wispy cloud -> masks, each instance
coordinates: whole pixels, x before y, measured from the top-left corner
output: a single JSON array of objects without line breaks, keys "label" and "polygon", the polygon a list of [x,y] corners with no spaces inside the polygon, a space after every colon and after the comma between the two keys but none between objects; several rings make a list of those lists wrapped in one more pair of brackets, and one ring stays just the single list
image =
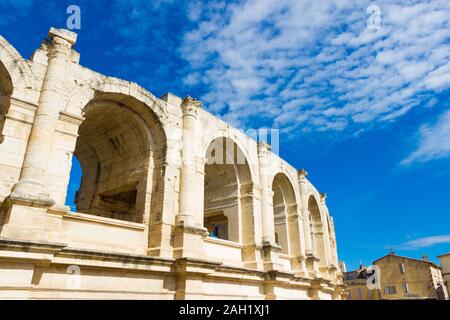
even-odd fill
[{"label": "wispy cloud", "polygon": [[190,72],[185,78],[185,84],[200,87],[204,93],[202,98],[210,109],[236,125],[243,126],[259,121],[267,125],[284,127],[287,131],[340,131],[353,127],[357,130],[370,124],[391,121],[403,115],[413,108],[432,99],[433,95],[448,89],[450,84],[450,67],[448,63],[450,52],[449,38],[450,2],[442,0],[419,1],[413,0],[392,1],[382,0],[377,2],[381,9],[382,29],[370,30],[365,26],[368,16],[366,9],[373,1],[360,1],[338,0],[334,1],[292,0],[275,1],[267,0],[248,0],[229,3],[218,1],[190,6],[189,17],[197,24],[196,28],[185,35],[182,54],[190,62]]},{"label": "wispy cloud", "polygon": [[450,244],[450,234],[446,234],[448,235],[441,235],[419,238],[414,240],[410,240],[398,245],[392,246],[386,246],[398,250],[412,251],[430,247],[435,245],[442,244]]},{"label": "wispy cloud", "polygon": [[429,124],[423,125],[420,129],[420,140],[419,145],[415,151],[411,153],[408,157],[400,163],[404,165],[410,165],[413,163],[422,163],[450,156],[450,109],[442,114],[436,123],[431,125]]}]

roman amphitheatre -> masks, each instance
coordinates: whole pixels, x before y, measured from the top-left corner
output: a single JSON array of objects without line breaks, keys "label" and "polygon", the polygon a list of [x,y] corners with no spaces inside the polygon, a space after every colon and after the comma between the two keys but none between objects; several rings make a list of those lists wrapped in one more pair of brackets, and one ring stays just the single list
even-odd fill
[{"label": "roman amphitheatre", "polygon": [[[103,75],[80,65],[80,54],[74,49],[77,35],[69,30],[51,28],[48,37],[27,61],[7,40],[0,35],[1,142],[0,147],[0,298],[49,299],[342,299],[344,287],[339,269],[333,220],[327,208],[325,194],[319,192],[309,180],[305,170],[295,168],[275,154],[264,141],[257,142],[205,110],[200,101],[190,97],[181,98],[169,92],[158,98],[135,83]],[[80,160],[83,176],[76,198],[76,210],[65,205],[73,156]]]}]

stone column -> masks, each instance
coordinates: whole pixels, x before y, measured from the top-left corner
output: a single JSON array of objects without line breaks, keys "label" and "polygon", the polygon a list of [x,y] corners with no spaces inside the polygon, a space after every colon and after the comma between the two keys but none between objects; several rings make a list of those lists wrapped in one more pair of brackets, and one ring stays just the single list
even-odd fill
[{"label": "stone column", "polygon": [[305,238],[305,248],[306,264],[307,270],[310,276],[315,276],[318,270],[318,263],[319,259],[315,255],[313,246],[311,232],[310,219],[311,219],[309,210],[308,187],[308,183],[307,178],[308,172],[304,169],[300,169],[298,172],[299,187],[300,191],[301,213],[303,219]]},{"label": "stone column", "polygon": [[308,186],[306,176],[307,178],[308,172],[304,169],[300,169],[298,172],[299,187],[300,191],[301,213],[303,217],[304,221],[305,233],[305,248],[306,254],[312,254],[314,253],[311,236],[310,217],[308,202],[308,192],[307,188]]},{"label": "stone column", "polygon": [[196,158],[196,154],[194,147],[201,138],[201,123],[198,117],[198,110],[201,106],[200,102],[188,96],[183,101],[181,106],[183,115],[182,146],[182,164],[180,172],[179,205],[179,212],[176,218],[175,243],[174,254],[175,258],[188,257],[194,257],[198,258],[204,256],[203,245],[203,238],[208,235],[207,229],[203,227],[203,202],[199,201],[199,197],[203,200],[203,191],[204,173],[200,168],[204,162]]},{"label": "stone column", "polygon": [[321,211],[324,215],[323,220],[323,225],[324,243],[326,256],[326,272],[331,279],[336,279],[336,271],[338,270],[338,266],[334,263],[334,259],[331,230],[331,220],[328,219],[329,215],[328,209],[326,205],[327,194],[323,191],[320,195],[320,201]]},{"label": "stone column", "polygon": [[47,209],[55,204],[55,200],[50,197],[48,186],[48,167],[49,159],[53,145],[55,132],[59,116],[63,90],[71,54],[72,47],[76,41],[77,35],[67,30],[51,28],[49,32],[51,43],[48,48],[48,63],[42,86],[38,103],[25,154],[19,182],[14,185],[11,193],[6,202],[6,221],[0,232],[1,236],[19,239],[40,240],[46,240],[50,237],[51,231],[47,225]]},{"label": "stone column", "polygon": [[334,222],[333,217],[330,216],[330,220],[331,226],[330,225],[331,231],[330,240],[331,244],[332,254],[332,261],[338,268],[339,261],[338,263],[337,246],[335,232],[334,226]]},{"label": "stone column", "polygon": [[21,172],[20,181],[14,186],[10,197],[13,202],[16,201],[25,202],[32,206],[51,206],[55,204],[54,200],[50,198],[47,186],[47,167],[52,147],[56,127],[58,120],[60,103],[62,99],[62,93],[66,77],[67,67],[70,62],[71,49],[76,41],[77,35],[67,30],[50,28],[49,37],[51,40],[51,44],[48,49],[48,66],[45,74],[37,108],[27,147]]},{"label": "stone column", "polygon": [[258,151],[261,187],[261,205],[262,227],[262,246],[264,263],[264,270],[278,270],[282,268],[278,261],[281,250],[281,247],[276,244],[275,239],[274,213],[273,210],[273,193],[271,183],[269,180],[270,168],[270,147],[266,142],[262,141],[258,143]]},{"label": "stone column", "polygon": [[179,169],[181,142],[181,124],[177,127],[171,127],[165,128],[165,132],[172,132],[180,130],[176,134],[180,136],[177,140],[173,137],[167,138],[167,149],[166,156],[158,160],[154,160],[156,164],[154,169],[161,173],[156,186],[153,188],[149,185],[147,191],[151,193],[151,198],[150,211],[147,220],[143,223],[148,223],[149,227],[148,241],[148,255],[164,257],[170,258],[173,257],[173,231],[176,217],[175,213],[179,211],[178,195],[179,195]]},{"label": "stone column", "polygon": [[305,250],[304,237],[303,219],[300,207],[297,203],[287,205],[287,217],[289,233],[290,237],[289,239],[291,246],[290,250],[292,271],[297,275],[303,277],[307,275],[306,268]]},{"label": "stone column", "polygon": [[321,209],[320,212],[323,213],[322,222],[322,231],[324,235],[323,237],[324,241],[324,245],[326,260],[323,264],[328,265],[331,263],[331,251],[330,234],[328,228],[328,220],[327,218],[328,214],[326,206],[326,201],[327,195],[325,192],[321,192],[323,193],[320,193],[320,205]]},{"label": "stone column", "polygon": [[262,248],[258,242],[261,238],[261,234],[258,225],[261,225],[260,217],[255,216],[255,212],[258,212],[258,204],[260,191],[253,182],[242,184],[240,187],[239,193],[241,205],[242,229],[242,254],[244,266],[251,269],[262,269],[261,250]]}]

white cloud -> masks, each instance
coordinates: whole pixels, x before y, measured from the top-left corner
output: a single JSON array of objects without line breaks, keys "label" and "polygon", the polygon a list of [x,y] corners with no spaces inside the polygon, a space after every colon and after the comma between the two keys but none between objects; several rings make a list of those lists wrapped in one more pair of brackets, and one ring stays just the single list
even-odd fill
[{"label": "white cloud", "polygon": [[187,75],[186,82],[200,87],[205,93],[202,98],[206,106],[242,127],[253,124],[256,119],[265,125],[285,127],[289,130],[342,130],[354,125],[356,131],[369,122],[390,121],[405,114],[412,108],[428,101],[433,95],[450,87],[449,48],[450,32],[450,2],[443,0],[430,0],[380,1],[382,28],[376,31],[366,28],[367,13],[366,9],[372,2],[368,0],[361,1],[339,0],[334,1],[294,0],[273,1],[269,0],[250,0],[227,3],[218,0],[212,5],[194,5],[189,15],[197,22],[197,27],[186,34],[181,51],[184,58],[189,61],[191,73],[203,75],[195,78],[200,82],[192,83],[193,76]]},{"label": "white cloud", "polygon": [[425,162],[446,157],[450,155],[450,109],[442,115],[434,125],[423,125],[420,129],[420,140],[418,148],[400,163],[404,165],[409,165],[415,162]]},{"label": "white cloud", "polygon": [[[429,73],[425,80],[425,83],[428,88],[436,90],[445,89],[449,87],[450,87],[450,62],[447,63],[447,64],[440,67],[433,71],[434,72]],[[450,48],[446,48],[449,49],[450,51]]]},{"label": "white cloud", "polygon": [[394,249],[412,251],[430,247],[439,244],[450,244],[450,234],[445,234],[447,235],[442,235],[434,236],[419,238],[414,240],[410,240],[399,245],[393,246]]}]

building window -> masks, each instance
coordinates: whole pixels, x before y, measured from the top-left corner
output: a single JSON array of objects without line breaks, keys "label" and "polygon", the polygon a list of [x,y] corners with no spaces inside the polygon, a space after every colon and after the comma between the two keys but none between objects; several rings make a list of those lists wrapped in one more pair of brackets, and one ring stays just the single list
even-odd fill
[{"label": "building window", "polygon": [[396,292],[396,287],[394,286],[389,286],[385,287],[385,291],[384,289],[385,294],[395,294]]},{"label": "building window", "polygon": [[408,283],[404,282],[405,283],[402,283],[403,290],[405,294],[408,294],[410,292],[409,289]]},{"label": "building window", "polygon": [[403,263],[399,265],[400,269],[400,273],[404,274],[405,272],[405,266]]},{"label": "building window", "polygon": [[358,273],[355,271],[351,272],[344,273],[344,279],[347,280],[353,280],[357,279]]}]

